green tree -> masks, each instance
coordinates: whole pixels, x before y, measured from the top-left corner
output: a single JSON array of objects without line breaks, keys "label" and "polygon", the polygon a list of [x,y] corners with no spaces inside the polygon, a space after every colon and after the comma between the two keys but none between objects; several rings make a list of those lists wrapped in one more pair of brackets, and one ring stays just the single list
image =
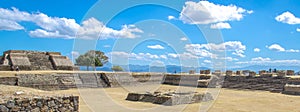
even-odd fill
[{"label": "green tree", "polygon": [[113,66],[111,69],[114,71],[123,71],[123,68],[120,66]]},{"label": "green tree", "polygon": [[91,65],[92,67],[93,65],[95,71],[95,67],[99,66],[100,67],[104,65],[104,64],[108,62],[108,58],[104,53],[100,51],[91,50],[85,53],[86,54],[81,55],[75,60],[77,65],[81,66],[85,66],[87,67],[87,71]]}]

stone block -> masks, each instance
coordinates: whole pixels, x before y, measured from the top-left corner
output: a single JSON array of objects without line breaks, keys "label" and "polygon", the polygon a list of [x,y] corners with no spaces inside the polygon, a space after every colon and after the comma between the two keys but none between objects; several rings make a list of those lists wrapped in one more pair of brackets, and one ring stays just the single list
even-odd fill
[{"label": "stone block", "polygon": [[233,72],[234,71],[228,70],[226,71],[226,75],[231,76],[232,76]]},{"label": "stone block", "polygon": [[129,93],[127,96],[126,100],[133,101],[140,101],[144,95],[145,94],[133,93]]},{"label": "stone block", "polygon": [[295,70],[287,70],[286,73],[286,75],[291,76],[293,76],[295,74],[294,71]]}]

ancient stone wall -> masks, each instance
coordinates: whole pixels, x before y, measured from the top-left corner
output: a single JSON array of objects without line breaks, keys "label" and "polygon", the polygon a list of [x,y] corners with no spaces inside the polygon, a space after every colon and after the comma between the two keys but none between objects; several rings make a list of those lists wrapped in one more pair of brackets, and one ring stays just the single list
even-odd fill
[{"label": "ancient stone wall", "polygon": [[0,84],[7,85],[14,85],[12,86],[17,85],[18,78],[16,77],[0,77]]},{"label": "ancient stone wall", "polygon": [[258,77],[240,76],[226,76],[224,80],[223,86],[221,87],[225,88],[240,89],[263,90],[274,92],[282,92],[286,83],[287,83],[288,78],[286,77]]},{"label": "ancient stone wall", "polygon": [[285,84],[284,91],[281,93],[295,95],[300,95],[300,77],[291,77],[293,78],[289,78],[286,85]]},{"label": "ancient stone wall", "polygon": [[77,96],[68,96],[58,97],[60,96],[54,97],[56,96],[50,97],[42,97],[34,96],[36,97],[28,98],[17,98],[3,99],[7,101],[0,103],[0,111],[3,112],[23,112],[21,111],[28,112],[77,112],[79,108],[79,97]]},{"label": "ancient stone wall", "polygon": [[0,84],[13,85],[35,88],[45,90],[56,90],[74,88],[93,88],[129,86],[135,86],[143,84],[164,84],[185,86],[202,87],[215,87],[221,84],[223,88],[238,89],[242,89],[261,90],[275,92],[281,92],[293,94],[300,94],[300,78],[295,78],[276,76],[278,77],[268,76],[257,76],[253,77],[249,76],[224,76],[224,81],[220,84],[215,84],[212,82],[218,82],[217,80],[223,79],[214,75],[191,75],[187,74],[183,75],[178,75],[155,73],[137,73],[113,72],[108,73],[99,73],[95,74],[91,73],[69,74],[18,74],[14,77],[0,77]]}]

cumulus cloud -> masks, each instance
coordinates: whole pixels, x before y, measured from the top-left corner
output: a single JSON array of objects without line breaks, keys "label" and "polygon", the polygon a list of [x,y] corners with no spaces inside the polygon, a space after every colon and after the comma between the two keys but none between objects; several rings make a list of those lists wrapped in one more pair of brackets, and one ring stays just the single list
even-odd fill
[{"label": "cumulus cloud", "polygon": [[271,61],[271,59],[269,58],[257,57],[255,58],[250,59],[253,61]]},{"label": "cumulus cloud", "polygon": [[202,57],[211,57],[212,55],[213,54],[208,51],[210,49],[208,49],[206,44],[188,44],[186,45],[185,46],[185,50],[192,54]]},{"label": "cumulus cloud", "polygon": [[291,49],[287,50],[278,44],[273,44],[269,46],[266,46],[268,49],[279,52],[300,52],[299,50]]},{"label": "cumulus cloud", "polygon": [[249,14],[253,13],[253,11],[244,9],[240,7],[238,7],[234,5],[228,5],[228,6],[216,4],[212,3],[208,1],[198,1],[200,2],[187,1],[180,14],[180,15],[179,19],[186,23],[191,24],[206,24],[222,22],[229,21],[234,21],[234,20],[238,21],[242,19],[245,15],[245,14]]},{"label": "cumulus cloud", "polygon": [[147,48],[154,49],[164,49],[164,47],[160,45],[150,45],[148,46],[147,47]]},{"label": "cumulus cloud", "polygon": [[300,28],[297,28],[296,31],[299,32],[300,32]]},{"label": "cumulus cloud", "polygon": [[177,19],[173,16],[168,16],[168,20],[172,20]]},{"label": "cumulus cloud", "polygon": [[108,38],[134,38],[139,37],[134,33],[143,33],[143,31],[139,29],[134,25],[123,25],[121,30],[115,30],[111,28],[107,27],[101,22],[94,18],[90,18],[82,22],[82,27],[79,28],[77,35],[78,38],[94,39],[99,37],[103,39]]},{"label": "cumulus cloud", "polygon": [[232,52],[233,55],[236,55],[240,57],[245,57],[244,52],[246,50],[246,46],[244,45],[239,41],[230,41],[226,42],[219,44],[210,43],[206,44],[187,44],[185,47],[185,49],[193,54],[202,56],[203,57],[210,57],[213,55],[207,50],[220,51],[227,51]]},{"label": "cumulus cloud", "polygon": [[260,52],[260,49],[258,48],[254,48],[254,52]]},{"label": "cumulus cloud", "polygon": [[275,51],[281,51],[282,52],[286,50],[278,44],[272,44],[271,46],[267,46],[268,49]]},{"label": "cumulus cloud", "polygon": [[173,53],[169,53],[168,56],[172,58],[178,58],[179,57],[178,54]]},{"label": "cumulus cloud", "polygon": [[296,17],[295,16],[295,15],[288,11],[286,12],[285,12],[281,14],[274,18],[279,22],[290,24],[300,24],[300,18]]},{"label": "cumulus cloud", "polygon": [[0,19],[0,30],[5,30],[9,31],[20,30],[24,29],[24,27],[17,23],[17,22],[9,20],[4,19]]},{"label": "cumulus cloud", "polygon": [[43,13],[38,12],[36,13],[30,13],[23,11],[21,11],[16,8],[8,9],[0,8],[0,30],[21,30],[25,28],[18,23],[23,22],[30,22],[34,24],[40,28],[29,31],[29,35],[33,37],[54,38],[59,38],[70,39],[75,38],[76,33],[79,38],[86,39],[98,39],[98,37],[103,38],[135,38],[139,36],[135,33],[142,33],[144,32],[133,25],[123,25],[121,30],[117,30],[106,27],[103,23],[94,18],[90,18],[86,20],[82,23],[82,26],[76,23],[75,19],[55,17],[51,17]]},{"label": "cumulus cloud", "polygon": [[212,29],[230,29],[231,27],[229,23],[219,22],[219,23],[213,24],[209,27]]},{"label": "cumulus cloud", "polygon": [[163,59],[167,59],[167,56],[165,55],[160,55],[159,57]]}]

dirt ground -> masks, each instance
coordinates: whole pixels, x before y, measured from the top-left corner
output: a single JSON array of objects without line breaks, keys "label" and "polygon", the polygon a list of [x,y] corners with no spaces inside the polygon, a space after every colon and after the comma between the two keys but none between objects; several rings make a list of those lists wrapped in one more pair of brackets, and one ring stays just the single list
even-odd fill
[{"label": "dirt ground", "polygon": [[[137,92],[146,91],[175,91],[173,90],[182,91],[192,91],[203,92],[207,90],[204,88],[197,88],[183,87],[164,85],[157,85],[138,87],[130,87],[108,88],[103,89],[101,88],[88,88],[76,89],[53,91],[46,91],[38,90],[30,88],[0,85],[0,98],[16,92],[17,91],[23,91],[27,95],[58,95],[71,94],[80,96],[80,111],[83,112],[95,111],[96,112],[100,111],[103,112],[123,112],[142,111],[151,112],[168,111],[172,112],[177,111],[191,112],[200,111],[200,109],[205,110],[204,106],[209,107],[210,104],[212,104],[208,111],[211,112],[271,112],[277,111],[278,112],[300,112],[300,96],[285,95],[278,93],[272,93],[265,91],[253,91],[243,90],[221,89],[219,94],[215,102],[208,102],[191,104],[185,105],[167,106],[163,106],[150,103],[137,102],[127,101],[125,99],[129,91],[139,91]],[[216,92],[219,90],[208,90]]]}]

